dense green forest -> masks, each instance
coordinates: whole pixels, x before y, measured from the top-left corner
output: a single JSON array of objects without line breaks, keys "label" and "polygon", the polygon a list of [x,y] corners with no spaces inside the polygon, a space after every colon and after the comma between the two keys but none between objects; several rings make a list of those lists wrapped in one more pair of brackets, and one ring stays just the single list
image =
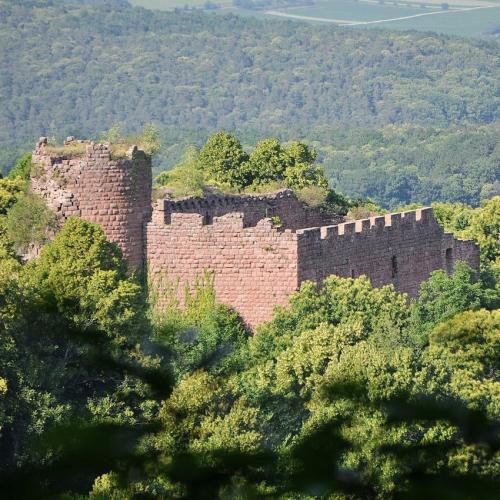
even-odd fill
[{"label": "dense green forest", "polygon": [[[352,30],[329,26],[311,26],[281,21],[265,21],[228,15],[212,15],[200,12],[163,12],[134,8],[123,2],[91,2],[36,0],[0,0],[0,60],[3,71],[0,75],[0,161],[5,174],[19,154],[31,150],[34,139],[40,135],[94,137],[118,122],[130,134],[152,121],[161,131],[166,143],[156,165],[157,172],[177,163],[190,142],[200,147],[215,130],[237,131],[245,147],[252,147],[259,140],[272,135],[283,141],[299,138],[315,145],[333,187],[353,198],[369,196],[385,207],[412,202],[448,201],[475,204],[498,191],[498,147],[492,139],[498,134],[500,65],[498,43],[434,35],[429,33]],[[420,148],[425,154],[415,157]]]},{"label": "dense green forest", "polygon": [[[246,330],[236,312],[215,301],[212,275],[207,274],[187,297],[185,309],[179,307],[174,289],[165,309],[156,308],[156,292],[142,275],[129,274],[118,246],[108,242],[100,226],[72,217],[50,242],[46,240],[55,220],[49,209],[29,192],[30,155],[21,156],[8,177],[0,180],[0,486],[4,498],[337,498],[341,499],[392,498],[496,498],[500,478],[498,441],[500,337],[500,196],[493,197],[480,208],[442,203],[434,206],[437,220],[457,237],[476,240],[481,250],[480,273],[459,262],[451,275],[438,269],[422,284],[417,298],[409,300],[390,285],[375,290],[365,276],[355,279],[330,276],[321,289],[309,281],[253,333]],[[323,188],[327,183],[315,164],[313,151],[298,141],[286,147],[273,140],[261,141],[248,155],[234,136],[218,133],[167,177],[181,170],[200,169],[206,182],[221,186],[257,189],[273,181],[297,186]],[[45,244],[39,256],[26,262],[19,257],[33,242]],[[153,133],[146,129],[149,146],[158,147]]]},{"label": "dense green forest", "polygon": [[400,204],[415,203],[429,204],[438,200],[464,203],[477,206],[481,200],[500,194],[500,123],[496,122],[490,125],[479,126],[453,127],[442,129],[414,126],[388,126],[382,129],[341,131],[328,134],[326,138],[318,134],[318,141],[319,161],[323,164],[328,177],[334,187],[353,198],[370,198],[388,209],[396,207]]}]

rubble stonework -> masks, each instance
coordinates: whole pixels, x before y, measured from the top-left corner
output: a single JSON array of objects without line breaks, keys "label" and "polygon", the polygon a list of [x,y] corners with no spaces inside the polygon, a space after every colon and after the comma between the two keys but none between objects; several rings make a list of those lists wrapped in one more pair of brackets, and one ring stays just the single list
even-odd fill
[{"label": "rubble stonework", "polygon": [[69,216],[78,216],[101,225],[109,240],[118,244],[132,268],[143,268],[145,247],[143,227],[151,216],[151,191],[152,179],[150,158],[135,147],[130,148],[125,158],[113,159],[107,145],[88,142],[66,140],[65,145],[75,141],[85,150],[85,154],[65,155],[55,155],[49,152],[46,139],[42,138],[38,143],[32,157],[33,167],[31,190],[42,197],[56,214],[62,224]]},{"label": "rubble stonework", "polygon": [[176,201],[168,199],[160,200],[156,208],[165,213],[165,221],[168,222],[172,213],[196,213],[201,214],[206,218],[205,223],[209,222],[210,218],[217,217],[230,213],[245,213],[244,223],[248,226],[252,226],[262,219],[278,217],[280,227],[294,230],[302,228],[320,226],[343,222],[344,217],[333,214],[324,213],[317,209],[309,207],[297,199],[292,190],[284,189],[275,193],[264,195],[207,195],[202,198],[187,198]]},{"label": "rubble stonework", "polygon": [[393,283],[397,290],[416,296],[420,284],[434,270],[442,268],[450,272],[457,261],[464,260],[475,269],[479,269],[479,248],[474,242],[456,240],[437,223],[430,208],[349,222],[306,206],[288,189],[270,195],[254,196],[211,195],[204,198],[160,199],[151,208],[151,160],[136,148],[131,149],[125,159],[112,160],[108,146],[88,143],[85,154],[73,158],[48,154],[45,143],[40,141],[33,155],[34,171],[31,189],[44,197],[62,221],[73,214],[102,225],[109,239],[120,245],[130,264],[135,267],[146,265],[158,292],[158,305],[164,305],[175,292],[182,303],[186,286],[191,287],[208,271],[213,271],[216,296],[219,301],[235,308],[250,327],[271,318],[274,306],[283,305],[304,280],[312,280],[320,284],[330,274],[348,277],[368,276],[375,287]]}]

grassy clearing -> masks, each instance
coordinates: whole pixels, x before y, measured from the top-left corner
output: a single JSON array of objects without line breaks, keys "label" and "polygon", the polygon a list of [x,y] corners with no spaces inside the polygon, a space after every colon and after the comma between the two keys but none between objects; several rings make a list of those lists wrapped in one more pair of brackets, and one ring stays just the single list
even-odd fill
[{"label": "grassy clearing", "polygon": [[[182,8],[186,6],[191,7],[196,7],[198,8],[203,7],[207,0],[129,0],[130,4],[137,6],[143,7],[148,9],[165,10],[172,10],[175,8]],[[216,0],[213,2],[221,5],[228,6],[232,5],[232,0]]]},{"label": "grassy clearing", "polygon": [[[387,0],[383,4],[373,1],[335,0],[320,0],[313,6],[285,9],[276,9],[272,11],[286,15],[301,16],[314,19],[289,18],[296,21],[313,23],[320,22],[334,22],[338,24],[346,24],[350,22],[361,22],[389,20],[378,24],[364,25],[354,25],[350,28],[410,30],[431,31],[446,34],[473,37],[480,37],[485,36],[500,25],[500,0],[494,0],[495,3],[469,0],[458,0],[454,2],[449,1],[450,10],[444,12],[438,4],[431,5],[431,0],[422,3],[418,3]],[[496,4],[498,7],[475,10],[459,11],[458,8],[490,6]],[[252,12],[252,15],[270,18],[277,17],[264,12]],[[407,16],[415,16],[428,13],[432,14],[408,19],[390,20]],[[243,11],[233,10],[233,12],[242,13]]]}]

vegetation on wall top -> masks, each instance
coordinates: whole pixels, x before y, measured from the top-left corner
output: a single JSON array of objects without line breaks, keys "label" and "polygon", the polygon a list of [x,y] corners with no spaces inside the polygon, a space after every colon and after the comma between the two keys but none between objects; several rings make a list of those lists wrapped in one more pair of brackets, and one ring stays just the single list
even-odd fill
[{"label": "vegetation on wall top", "polygon": [[161,173],[155,180],[155,186],[165,188],[171,196],[201,196],[206,192],[215,190],[224,192],[249,193],[267,193],[286,188],[292,188],[301,200],[309,205],[344,214],[354,203],[328,187],[328,182],[321,167],[316,162],[317,152],[302,142],[296,141],[285,146],[276,139],[266,139],[258,142],[250,152],[245,151],[237,137],[226,132],[218,132],[209,138],[199,151],[193,146],[189,148],[183,161],[171,170]]}]

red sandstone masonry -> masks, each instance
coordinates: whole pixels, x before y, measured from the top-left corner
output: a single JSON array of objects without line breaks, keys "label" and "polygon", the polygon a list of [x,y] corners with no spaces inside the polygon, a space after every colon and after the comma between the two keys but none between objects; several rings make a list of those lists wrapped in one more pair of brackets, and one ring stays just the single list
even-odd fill
[{"label": "red sandstone masonry", "polygon": [[320,283],[328,276],[333,274],[346,277],[368,276],[375,288],[391,283],[400,291],[416,296],[421,282],[427,279],[432,271],[442,268],[451,272],[455,263],[459,260],[465,261],[475,269],[479,269],[479,250],[476,244],[470,241],[455,240],[451,234],[446,234],[436,221],[430,208],[424,208],[419,210],[393,214],[332,226],[298,231],[299,283],[305,280],[312,280]]},{"label": "red sandstone masonry", "polygon": [[53,209],[62,225],[69,216],[79,216],[86,220],[100,224],[109,240],[118,244],[131,267],[142,269],[144,262],[145,246],[143,236],[145,223],[151,218],[151,189],[152,179],[150,158],[134,146],[129,149],[126,158],[112,159],[107,145],[89,143],[85,143],[86,153],[75,157],[51,155],[47,150],[47,140],[42,138],[38,143],[33,155],[34,172],[31,181],[31,190],[45,199],[49,207]]},{"label": "red sandstone masonry", "polygon": [[270,318],[275,305],[285,305],[291,292],[297,288],[297,235],[290,230],[279,231],[273,227],[269,219],[263,219],[252,227],[245,227],[243,213],[232,213],[214,218],[212,224],[204,225],[202,214],[171,213],[171,224],[165,224],[153,216],[153,221],[147,227],[147,259],[152,278],[158,283],[165,279],[170,284],[178,282],[178,298],[182,303],[185,285],[192,285],[207,269],[215,273],[214,287],[219,301],[235,308],[251,328]]},{"label": "red sandstone masonry", "polygon": [[243,213],[231,213],[214,219],[212,224],[205,224],[207,218],[201,213],[180,213],[170,212],[165,216],[164,203],[160,201],[153,213],[153,220],[147,227],[147,239],[148,263],[152,276],[161,276],[171,282],[179,281],[179,301],[183,299],[183,285],[194,283],[207,268],[215,273],[215,289],[218,300],[236,308],[250,327],[271,318],[274,305],[287,303],[288,298],[306,279],[320,283],[331,274],[348,277],[368,276],[375,287],[392,283],[397,290],[416,296],[420,283],[429,277],[430,272],[442,268],[451,271],[455,262],[461,260],[468,262],[474,269],[479,269],[479,250],[473,242],[456,240],[439,226],[429,208],[331,226],[283,231],[273,228],[270,219],[264,219],[249,228]]},{"label": "red sandstone masonry", "polygon": [[[375,287],[393,283],[396,289],[416,296],[420,284],[434,270],[442,268],[450,272],[458,260],[466,261],[475,269],[479,269],[479,247],[473,242],[456,240],[439,226],[429,208],[340,224],[342,218],[326,215],[301,203],[289,189],[265,196],[212,196],[179,200],[160,200],[151,209],[151,159],[133,146],[125,159],[113,160],[107,146],[88,143],[84,155],[74,157],[50,155],[46,147],[46,140],[41,140],[33,155],[32,191],[42,196],[56,213],[62,224],[72,214],[102,225],[108,238],[119,244],[132,267],[141,267],[146,259],[150,274],[159,287],[165,284],[177,286],[179,301],[183,302],[185,285],[192,286],[207,270],[213,271],[216,296],[219,301],[235,308],[251,328],[271,318],[274,305],[285,305],[290,295],[307,279],[320,283],[331,274],[349,277],[368,276]],[[169,290],[159,297],[159,305],[167,303]],[[271,216],[280,218],[280,228],[273,227]]]},{"label": "red sandstone masonry", "polygon": [[[323,213],[302,203],[291,190],[285,189],[269,195],[253,196],[212,195],[202,198],[188,198],[176,201],[166,199],[156,202],[151,223],[147,225],[146,244],[148,265],[151,276],[158,286],[164,281],[177,287],[179,300],[183,302],[185,285],[191,285],[202,276],[205,270],[213,271],[215,275],[214,285],[218,300],[235,308],[251,328],[270,318],[275,305],[285,305],[291,292],[297,289],[298,281],[297,236],[294,231],[300,228],[342,221],[340,216]],[[270,220],[275,216],[279,216],[280,228],[274,228]],[[162,292],[158,300],[162,305]]]}]

